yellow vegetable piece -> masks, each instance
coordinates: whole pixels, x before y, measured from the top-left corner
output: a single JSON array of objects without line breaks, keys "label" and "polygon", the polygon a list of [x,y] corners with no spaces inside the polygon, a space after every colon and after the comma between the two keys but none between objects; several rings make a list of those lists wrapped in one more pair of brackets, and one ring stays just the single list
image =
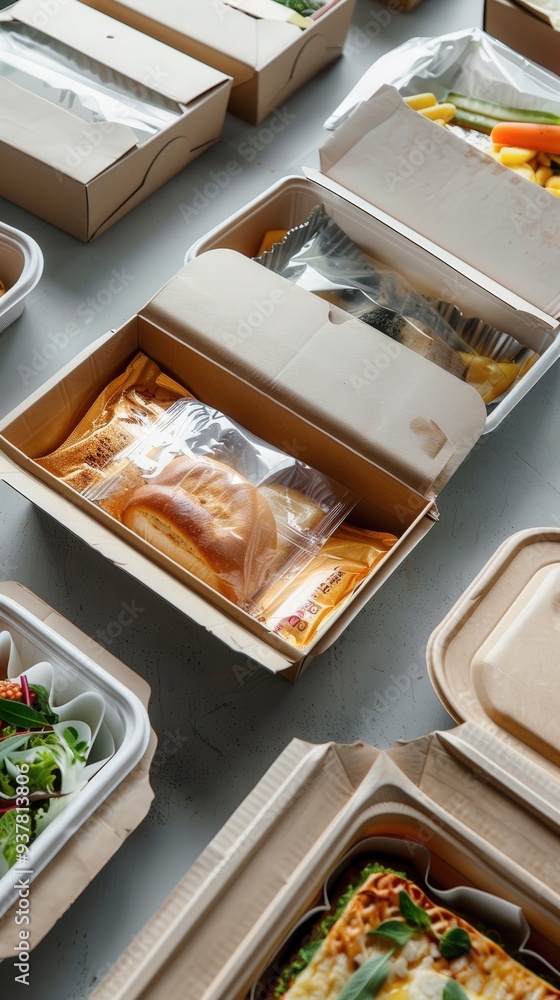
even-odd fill
[{"label": "yellow vegetable piece", "polygon": [[494,143],[490,146],[490,151],[493,152],[500,152],[500,151],[503,147],[502,145]]},{"label": "yellow vegetable piece", "polygon": [[545,185],[548,190],[553,189],[560,190],[560,175],[551,175],[546,182]]},{"label": "yellow vegetable piece", "polygon": [[518,376],[520,371],[520,365],[515,363],[496,362],[487,357],[459,352],[461,357],[467,368],[466,381],[479,392],[485,403],[489,403],[504,393],[512,384]]},{"label": "yellow vegetable piece", "polygon": [[441,126],[445,128],[447,127],[447,122],[443,119],[436,119],[435,118],[434,123]]},{"label": "yellow vegetable piece", "polygon": [[455,105],[448,103],[444,104],[437,104],[433,106],[422,109],[419,109],[419,113],[432,120],[442,119],[446,123],[452,120],[456,113],[456,109]]},{"label": "yellow vegetable piece", "polygon": [[533,150],[516,147],[511,147],[503,146],[499,153],[500,161],[504,166],[520,166],[525,164],[536,157],[537,153]]},{"label": "yellow vegetable piece", "polygon": [[263,253],[271,249],[274,244],[282,241],[287,234],[287,230],[284,229],[280,230],[270,230],[265,233],[258,251],[257,256],[259,256]]},{"label": "yellow vegetable piece", "polygon": [[552,168],[545,166],[539,166],[536,171],[535,175],[537,183],[542,186],[545,186],[546,182],[553,175]]},{"label": "yellow vegetable piece", "polygon": [[545,190],[546,190],[551,194],[555,196],[560,197],[560,189],[558,188],[551,188],[546,185],[545,186]]},{"label": "yellow vegetable piece", "polygon": [[404,100],[407,105],[414,110],[420,110],[435,106],[438,102],[434,94],[430,93],[421,93],[421,94],[405,97]]},{"label": "yellow vegetable piece", "polygon": [[536,176],[534,171],[528,164],[524,164],[520,166],[512,166],[510,169],[524,176],[529,180],[536,183]]},{"label": "yellow vegetable piece", "polygon": [[519,377],[523,377],[533,366],[537,361],[539,359],[539,355],[536,353],[532,353],[529,357],[521,366],[519,373]]}]

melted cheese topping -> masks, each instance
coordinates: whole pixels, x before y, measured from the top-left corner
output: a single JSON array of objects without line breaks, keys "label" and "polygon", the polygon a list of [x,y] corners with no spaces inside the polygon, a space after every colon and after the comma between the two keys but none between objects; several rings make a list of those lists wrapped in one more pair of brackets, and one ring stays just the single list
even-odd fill
[{"label": "melted cheese topping", "polygon": [[469,1000],[560,1000],[560,993],[507,955],[500,947],[452,913],[431,903],[416,885],[391,874],[382,873],[371,876],[349,903],[343,914],[333,926],[306,968],[299,974],[281,1000],[336,1000],[359,966],[372,957],[386,955],[391,945],[370,934],[384,919],[401,919],[398,903],[399,891],[404,887],[431,917],[433,931],[441,935],[453,927],[461,926],[469,933],[472,944],[469,954],[452,960],[444,959],[439,950],[436,935],[428,930],[416,933],[402,948],[396,948],[385,984],[375,1000],[442,1000],[446,984],[452,979],[458,982]]}]

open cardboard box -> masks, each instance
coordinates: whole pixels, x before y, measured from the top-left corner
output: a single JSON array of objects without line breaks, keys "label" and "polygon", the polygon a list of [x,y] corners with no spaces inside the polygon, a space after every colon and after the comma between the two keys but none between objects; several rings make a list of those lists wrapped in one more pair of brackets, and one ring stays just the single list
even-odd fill
[{"label": "open cardboard box", "polygon": [[215,0],[211,3],[200,3],[196,0],[164,0],[155,7],[151,0],[83,0],[88,4],[233,77],[233,86],[229,110],[253,124],[257,124],[273,111],[284,104],[288,97],[341,54],[356,0],[335,0],[314,20],[304,18],[273,0]]},{"label": "open cardboard box", "polygon": [[[361,250],[400,272],[420,292],[457,305],[466,316],[477,316],[542,355],[530,370],[488,414],[485,431],[493,431],[560,355],[558,274],[560,267],[560,245],[556,236],[560,225],[560,201],[408,108],[394,88],[384,87],[357,107],[326,141],[321,150],[321,170],[304,168],[305,178],[294,176],[283,178],[190,247],[186,261],[217,248],[229,248],[250,257],[256,255],[266,230],[287,229],[302,224],[313,207],[320,203]],[[493,212],[492,227],[488,226],[489,203]]]},{"label": "open cardboard box", "polygon": [[527,6],[514,0],[485,0],[484,13],[484,30],[519,52],[557,74],[560,70],[560,33],[550,23]]},{"label": "open cardboard box", "polygon": [[3,111],[0,126],[0,194],[86,242],[93,239],[110,227],[218,139],[223,125],[232,81],[226,75],[73,0],[46,8],[40,0],[22,0],[0,14],[0,24],[28,26],[31,39],[52,39],[54,44],[74,51],[73,62],[117,88],[112,103],[118,116],[127,100],[122,87],[130,94],[172,111],[165,125],[141,140],[129,125],[108,120],[85,121],[77,114],[40,96],[41,84],[36,93],[8,77],[0,77],[0,101]]},{"label": "open cardboard box", "polygon": [[[328,647],[439,517],[433,499],[483,432],[486,414],[481,398],[472,387],[326,302],[233,251],[214,251],[191,261],[134,317],[118,330],[103,336],[2,421],[0,428],[0,469],[3,479],[95,548],[229,645],[275,672],[295,677],[315,654]],[[355,594],[327,622],[324,631],[303,652],[275,634],[34,462],[60,445],[103,388],[121,371],[140,349],[197,396],[274,445],[295,455],[362,497],[352,514],[351,522],[398,535],[399,540]]]},{"label": "open cardboard box", "polygon": [[[32,881],[32,921],[28,946],[34,948],[110,859],[147,814],[153,795],[149,780],[149,770],[156,746],[156,734],[151,730],[149,743],[141,760],[87,820],[81,825],[47,865]],[[24,587],[14,583],[0,583],[0,597],[9,599],[22,609],[22,616],[33,616],[52,630],[61,640],[69,643],[137,696],[147,709],[150,687],[140,677]],[[4,915],[0,923],[0,959],[13,958],[20,920],[16,921],[18,901]],[[12,632],[25,666],[31,665],[25,660],[32,654],[32,644],[24,637],[21,642],[16,632]]]},{"label": "open cardboard box", "polygon": [[[274,959],[290,930],[322,897],[323,884],[342,857],[367,838],[375,836],[406,839],[411,858],[428,848],[435,877],[445,887],[468,885],[493,893],[521,908],[532,930],[528,948],[557,967],[560,950],[560,868],[558,864],[558,835],[560,828],[560,744],[557,725],[559,635],[556,623],[560,575],[560,530],[530,529],[506,541],[433,634],[428,647],[428,667],[437,692],[460,726],[382,752],[361,742],[348,747],[330,743],[318,747],[294,739],[222,829],[91,997],[99,1000],[242,1000]],[[269,995],[257,988],[253,997]]]}]

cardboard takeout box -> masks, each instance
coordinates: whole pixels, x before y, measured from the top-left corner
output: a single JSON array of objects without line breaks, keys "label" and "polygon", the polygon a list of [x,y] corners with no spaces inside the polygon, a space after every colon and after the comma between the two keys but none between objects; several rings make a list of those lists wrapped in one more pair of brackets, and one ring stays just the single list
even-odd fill
[{"label": "cardboard takeout box", "polygon": [[[93,240],[220,138],[232,81],[225,75],[74,0],[46,7],[40,0],[22,0],[0,15],[0,31],[20,28],[38,68],[24,71],[18,83],[11,73],[0,77],[0,158],[0,194],[85,241]],[[110,87],[107,118],[94,111],[92,121],[80,117],[77,97],[82,81],[94,78]],[[127,121],[136,122],[127,102],[135,98],[153,104],[162,117],[160,127],[147,136],[119,120],[128,110]],[[55,58],[66,58],[77,93],[69,95],[69,84],[41,65],[39,57],[32,54],[34,40],[52,48]],[[60,99],[55,104],[45,95],[62,87]]]},{"label": "cardboard takeout box", "polygon": [[487,32],[534,61],[546,67],[556,74],[560,71],[560,32],[552,26],[550,22],[536,12],[531,6],[511,0],[486,0],[484,8],[484,28]]},{"label": "cardboard takeout box", "polygon": [[[28,943],[30,949],[34,948],[116,852],[123,842],[145,817],[153,797],[149,781],[149,770],[156,746],[156,734],[150,730],[149,743],[140,760],[81,826],[74,821],[73,835],[31,882],[32,921]],[[92,660],[107,677],[107,690],[111,692],[113,677],[135,695],[146,709],[150,694],[149,686],[140,677],[24,587],[14,583],[1,583],[0,600],[9,599],[19,610],[22,626],[5,624],[5,609],[0,606],[0,630],[7,627],[14,639],[16,648],[25,669],[45,658],[47,651],[33,640],[33,619],[54,632],[51,642],[53,649],[48,654],[57,670],[56,649],[70,643],[78,658]],[[18,929],[17,911],[20,904],[18,899],[0,920],[0,959],[13,958]],[[66,664],[64,678],[73,678]]]},{"label": "cardboard takeout box", "polygon": [[[560,532],[557,528],[522,531],[506,541],[433,634],[428,645],[428,667],[436,692],[459,725],[384,751],[360,743],[345,747],[331,743],[316,747],[295,739],[227,822],[91,997],[97,1000],[241,1000],[271,965],[276,974],[280,946],[301,917],[322,902],[322,886],[342,857],[372,836],[406,841],[409,862],[427,850],[440,887],[475,886],[521,907],[532,931],[528,947],[555,966],[560,952],[560,868],[558,864],[558,834],[560,827],[560,745],[557,726],[559,632],[556,625],[560,575]],[[365,845],[363,859],[376,860],[375,854]],[[489,915],[481,900],[480,922]],[[266,995],[259,985],[252,997]]]},{"label": "cardboard takeout box", "polygon": [[84,0],[90,5],[200,60],[234,78],[229,111],[256,125],[286,101],[288,97],[341,54],[354,9],[354,0],[338,0],[325,6],[325,11],[315,20],[305,20],[274,0],[216,0],[210,3],[200,3],[196,0],[164,0],[155,7],[151,0]]}]

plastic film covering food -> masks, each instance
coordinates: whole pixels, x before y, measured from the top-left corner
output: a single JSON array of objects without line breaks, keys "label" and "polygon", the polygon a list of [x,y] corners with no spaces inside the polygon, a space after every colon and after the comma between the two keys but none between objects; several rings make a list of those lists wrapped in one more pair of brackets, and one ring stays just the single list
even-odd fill
[{"label": "plastic film covering food", "polygon": [[357,495],[297,459],[266,443],[214,408],[198,400],[165,375],[146,357],[139,354],[120,377],[107,387],[62,447],[37,462],[185,569],[189,571],[225,597],[252,613],[261,588],[281,578],[285,586],[315,555],[359,499]]},{"label": "plastic film covering food", "polygon": [[329,129],[337,128],[358,104],[369,99],[383,84],[392,84],[405,96],[432,91],[440,101],[444,102],[451,91],[513,107],[528,108],[554,115],[559,111],[558,77],[530,61],[479,29],[473,28],[434,37],[415,37],[378,59],[336,110],[326,124]]},{"label": "plastic film covering food", "polygon": [[315,638],[325,623],[357,589],[398,540],[396,536],[343,524],[332,535],[309,563],[288,586],[284,584],[272,586],[261,597],[258,617],[270,629],[300,649],[305,649]]},{"label": "plastic film covering food", "polygon": [[[323,298],[472,385],[479,392],[486,404],[496,403],[528,369],[538,356],[525,348],[512,338],[476,318],[466,317],[452,304],[433,299],[429,300],[410,286],[406,280],[392,269],[362,252],[325,211],[323,205],[317,205],[303,224],[292,229],[283,240],[257,258],[260,263]],[[477,343],[475,348],[467,336]]]},{"label": "plastic film covering food", "polygon": [[475,888],[458,885],[445,889],[431,878],[432,857],[426,847],[389,837],[377,837],[358,843],[330,874],[324,886],[322,903],[304,916],[251,991],[249,1000],[355,1000],[367,997],[419,1000],[467,1000],[484,996],[515,1000],[550,1000],[560,997],[560,977],[554,968],[527,947],[531,931],[520,908]]},{"label": "plastic film covering food", "polygon": [[61,479],[78,492],[82,493],[103,479],[107,465],[122,449],[129,445],[173,403],[182,397],[189,395],[185,389],[162,372],[159,367],[142,353],[138,353],[124,371],[105,388],[63,444],[48,456],[36,460],[39,465]]},{"label": "plastic film covering food", "polygon": [[21,87],[62,108],[89,124],[98,122],[117,123],[130,127],[141,142],[166,127],[178,118],[182,112],[179,105],[102,64],[36,29],[17,22],[2,22],[0,26],[0,75]]}]

